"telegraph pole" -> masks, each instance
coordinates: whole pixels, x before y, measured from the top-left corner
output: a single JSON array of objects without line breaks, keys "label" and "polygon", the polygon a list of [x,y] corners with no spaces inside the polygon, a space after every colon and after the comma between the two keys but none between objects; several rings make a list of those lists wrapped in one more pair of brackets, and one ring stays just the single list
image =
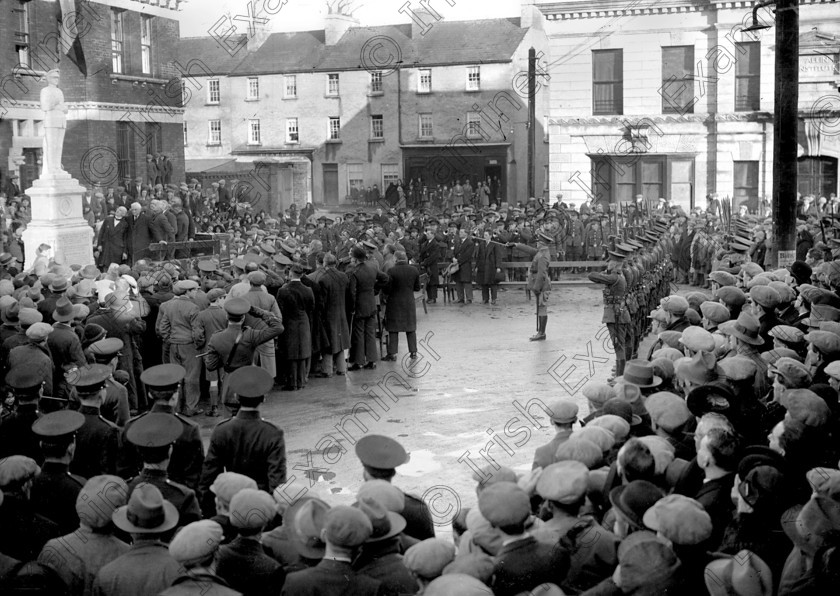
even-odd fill
[{"label": "telegraph pole", "polygon": [[535,140],[536,124],[535,119],[536,79],[536,53],[533,47],[529,49],[528,58],[528,145],[527,162],[528,172],[527,176],[528,184],[528,197],[536,197],[534,185],[534,166]]},{"label": "telegraph pole", "polygon": [[798,110],[799,88],[799,0],[776,0],[775,71],[773,161],[773,193],[772,197],[773,241],[775,248],[774,262],[780,267],[788,265],[795,259],[796,236],[797,161]]}]

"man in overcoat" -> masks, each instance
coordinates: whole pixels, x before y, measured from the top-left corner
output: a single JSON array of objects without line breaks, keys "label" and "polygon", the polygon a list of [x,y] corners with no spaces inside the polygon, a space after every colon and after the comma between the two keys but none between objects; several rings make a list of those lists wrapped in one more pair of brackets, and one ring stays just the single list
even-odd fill
[{"label": "man in overcoat", "polygon": [[388,274],[389,279],[384,291],[388,296],[385,313],[385,326],[389,334],[387,348],[387,354],[381,360],[390,361],[397,361],[399,332],[405,332],[411,359],[415,359],[417,355],[416,326],[416,304],[414,292],[420,291],[419,273],[416,267],[409,265],[407,257],[404,251],[396,251],[395,256],[396,264],[389,270]]}]

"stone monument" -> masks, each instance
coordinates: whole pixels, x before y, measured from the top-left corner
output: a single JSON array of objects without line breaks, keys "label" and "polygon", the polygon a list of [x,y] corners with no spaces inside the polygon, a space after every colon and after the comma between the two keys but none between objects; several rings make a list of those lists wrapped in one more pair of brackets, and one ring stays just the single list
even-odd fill
[{"label": "stone monument", "polygon": [[93,252],[93,241],[94,231],[83,217],[83,196],[86,189],[63,169],[61,161],[68,108],[64,101],[64,95],[58,87],[60,74],[57,68],[46,73],[47,86],[42,89],[40,99],[41,107],[44,112],[44,143],[41,175],[25,193],[31,198],[32,219],[22,236],[25,247],[25,262],[28,268],[35,262],[37,248],[43,243],[51,247],[50,255],[68,266],[75,264],[83,266],[94,263]]}]

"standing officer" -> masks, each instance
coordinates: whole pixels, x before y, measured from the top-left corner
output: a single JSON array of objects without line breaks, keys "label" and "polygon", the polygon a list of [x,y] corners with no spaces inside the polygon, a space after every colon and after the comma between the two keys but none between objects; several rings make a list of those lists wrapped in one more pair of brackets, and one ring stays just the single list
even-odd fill
[{"label": "standing officer", "polygon": [[537,309],[537,333],[531,337],[529,341],[537,341],[546,339],[546,329],[548,316],[547,305],[551,290],[551,281],[549,275],[549,248],[555,242],[554,238],[547,234],[540,232],[536,234],[537,245],[536,249],[525,244],[517,243],[509,243],[508,247],[512,247],[533,257],[529,270],[527,284],[527,289],[535,294]]},{"label": "standing officer", "polygon": [[[390,483],[396,474],[396,467],[408,463],[408,456],[402,445],[393,439],[380,435],[366,435],[357,442],[355,449],[356,454],[363,465],[363,476],[365,481],[372,480],[384,480]],[[428,507],[424,501],[413,495],[405,494],[405,506],[401,514],[406,520],[405,534],[419,541],[435,537],[434,524]]]},{"label": "standing officer", "polygon": [[260,489],[272,494],[276,487],[286,482],[286,456],[284,434],[283,430],[260,417],[259,406],[273,386],[275,380],[263,369],[253,366],[242,366],[229,375],[227,385],[231,394],[238,398],[240,407],[235,416],[219,423],[212,432],[208,450],[204,463],[200,483],[202,498],[202,508],[209,517],[215,513],[213,494],[209,489],[218,475],[224,471],[239,473],[254,479]]},{"label": "standing officer", "polygon": [[87,479],[69,473],[69,465],[73,458],[75,450],[75,433],[85,422],[84,416],[78,412],[67,410],[61,410],[44,415],[32,425],[33,432],[39,436],[44,460],[40,474],[33,481],[30,491],[30,502],[34,511],[55,522],[63,533],[68,533],[78,528],[79,520],[76,510],[76,500]]},{"label": "standing officer", "polygon": [[92,364],[67,372],[68,383],[74,387],[81,404],[79,411],[85,418],[85,424],[77,431],[75,456],[70,465],[70,471],[88,479],[103,474],[111,474],[115,473],[119,436],[119,428],[113,423],[101,416],[100,408],[105,392],[105,383],[112,373],[110,367],[100,364]]},{"label": "standing officer", "polygon": [[184,414],[190,417],[204,413],[197,407],[201,391],[199,387],[200,369],[195,341],[199,334],[196,318],[200,310],[195,300],[199,285],[193,280],[182,280],[175,283],[176,297],[160,305],[156,327],[157,334],[165,342],[169,344],[171,361],[184,367],[186,371],[182,409]]},{"label": "standing officer", "polygon": [[[141,380],[146,386],[153,403],[150,413],[164,413],[174,415],[181,425],[181,433],[174,443],[166,470],[169,477],[176,482],[183,484],[193,490],[197,490],[204,458],[204,451],[201,439],[199,426],[183,415],[176,413],[180,384],[185,376],[185,369],[177,364],[164,364],[149,368],[142,373]],[[143,466],[137,449],[126,439],[127,433],[133,424],[147,416],[148,412],[130,420],[123,431],[120,452],[118,460],[118,472],[121,477],[129,478],[138,474]]]},{"label": "standing officer", "polygon": [[32,429],[33,424],[41,417],[38,406],[43,382],[41,376],[27,367],[18,367],[8,372],[5,378],[6,386],[12,390],[17,405],[15,411],[2,421],[2,431],[0,431],[0,459],[13,455],[23,455],[41,463],[43,459],[39,443],[39,438]]},{"label": "standing officer", "polygon": [[[208,371],[220,370],[220,400],[230,408],[238,407],[227,387],[227,375],[240,367],[248,366],[252,363],[257,346],[266,341],[271,341],[282,333],[284,329],[281,318],[275,316],[268,312],[253,306],[243,298],[226,299],[224,306],[228,319],[227,328],[214,334],[210,339],[204,361]],[[259,329],[255,329],[244,325],[246,313],[265,322],[267,326]]]},{"label": "standing officer", "polygon": [[143,463],[143,468],[139,475],[128,481],[129,495],[138,485],[146,483],[156,486],[161,492],[166,500],[170,501],[179,510],[179,523],[185,525],[202,518],[195,490],[169,479],[167,469],[173,449],[173,445],[184,431],[180,421],[172,414],[154,411],[138,419],[126,430],[125,437],[138,451]]},{"label": "standing officer", "polygon": [[629,314],[623,306],[627,287],[627,283],[622,271],[624,264],[625,256],[621,253],[613,251],[608,251],[608,261],[606,271],[598,273],[590,273],[588,276],[590,280],[596,283],[604,284],[604,312],[602,320],[607,326],[613,345],[616,357],[615,376],[622,376],[626,359],[624,325],[629,324],[630,320]]}]

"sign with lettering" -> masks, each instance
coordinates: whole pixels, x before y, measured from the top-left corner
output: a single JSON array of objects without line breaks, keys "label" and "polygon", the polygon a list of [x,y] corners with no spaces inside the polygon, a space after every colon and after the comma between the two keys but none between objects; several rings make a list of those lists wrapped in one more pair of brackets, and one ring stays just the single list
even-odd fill
[{"label": "sign with lettering", "polygon": [[825,52],[823,53],[801,54],[799,58],[799,71],[800,77],[808,79],[821,78],[830,78],[836,76],[840,76],[840,62],[838,53]]}]

